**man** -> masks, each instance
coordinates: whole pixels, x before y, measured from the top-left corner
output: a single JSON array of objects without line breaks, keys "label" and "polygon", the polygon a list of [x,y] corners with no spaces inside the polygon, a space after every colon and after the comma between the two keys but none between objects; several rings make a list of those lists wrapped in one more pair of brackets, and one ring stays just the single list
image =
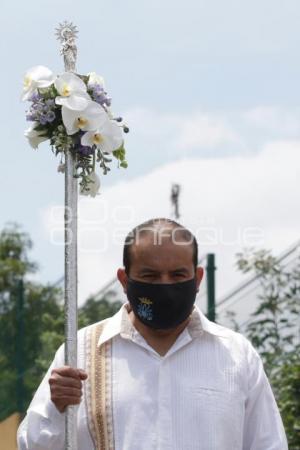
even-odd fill
[{"label": "man", "polygon": [[280,415],[260,358],[248,340],[240,334],[209,321],[194,304],[204,271],[197,265],[197,242],[190,232],[175,222],[164,219],[154,219],[137,227],[126,238],[123,257],[124,267],[116,272],[129,301],[115,316],[79,331],[78,336],[78,366],[82,369],[74,369],[64,366],[63,346],[59,349],[49,370],[36,393],[18,433],[18,444],[20,450],[64,450],[64,412],[67,406],[78,404],[78,449],[84,450],[287,450],[287,443]]}]

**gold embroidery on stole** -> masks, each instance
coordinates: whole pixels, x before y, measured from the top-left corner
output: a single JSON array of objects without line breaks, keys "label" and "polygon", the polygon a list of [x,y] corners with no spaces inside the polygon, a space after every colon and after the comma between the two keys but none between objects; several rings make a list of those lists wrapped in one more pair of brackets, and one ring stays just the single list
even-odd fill
[{"label": "gold embroidery on stole", "polygon": [[88,416],[89,429],[95,445],[95,450],[114,450],[113,420],[112,413],[112,378],[111,340],[104,343],[98,348],[97,344],[100,336],[103,330],[104,324],[100,323],[92,326],[88,328],[86,336],[86,369],[88,376],[86,383],[86,405]]}]

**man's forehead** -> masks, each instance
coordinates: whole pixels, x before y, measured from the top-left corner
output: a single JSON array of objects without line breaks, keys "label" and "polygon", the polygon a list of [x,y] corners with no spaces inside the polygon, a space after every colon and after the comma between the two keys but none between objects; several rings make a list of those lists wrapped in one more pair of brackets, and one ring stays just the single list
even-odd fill
[{"label": "man's forehead", "polygon": [[193,238],[191,234],[187,235],[187,230],[186,230],[180,226],[175,226],[169,223],[165,222],[161,223],[160,222],[149,225],[151,226],[145,226],[137,229],[134,235],[134,242],[137,246],[141,240],[143,245],[154,245],[167,242],[170,239],[174,244],[178,241],[189,241]]},{"label": "man's forehead", "polygon": [[172,253],[181,256],[188,254],[189,255],[193,252],[193,248],[190,242],[182,238],[176,237],[178,238],[174,239],[169,235],[160,236],[159,240],[156,236],[147,233],[134,240],[131,246],[130,250],[133,255],[141,257],[151,257],[157,255],[161,256],[166,255]]}]

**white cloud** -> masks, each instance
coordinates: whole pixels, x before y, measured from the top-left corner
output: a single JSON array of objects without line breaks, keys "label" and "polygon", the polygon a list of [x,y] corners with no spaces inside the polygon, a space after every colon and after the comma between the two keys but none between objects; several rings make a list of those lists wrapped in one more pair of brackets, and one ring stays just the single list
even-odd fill
[{"label": "white cloud", "polygon": [[225,117],[205,112],[199,112],[188,114],[162,113],[143,108],[135,108],[125,113],[126,120],[132,124],[132,130],[140,135],[152,139],[159,138],[161,142],[164,139],[169,139],[168,145],[183,150],[207,148],[211,149],[220,146],[229,142],[240,142],[240,138],[237,133],[233,130],[231,125],[227,123]]},{"label": "white cloud", "polygon": [[256,153],[271,140],[296,139],[300,136],[300,110],[296,108],[286,109],[282,107],[258,106],[254,108],[215,112],[198,110],[187,113],[162,112],[139,107],[134,108],[126,112],[124,116],[130,125],[131,131],[126,140],[130,167],[134,166],[134,176],[139,170],[145,172],[148,166],[152,169],[160,164],[168,163],[184,156],[189,157],[202,155],[206,157],[227,156],[240,154],[244,155]]},{"label": "white cloud", "polygon": [[[181,222],[192,229],[199,239],[200,253],[215,252],[217,260],[217,295],[220,296],[233,287],[240,277],[234,270],[234,256],[242,247],[256,244],[259,247],[272,248],[277,254],[299,238],[300,211],[298,207],[300,169],[300,141],[283,141],[268,144],[256,156],[207,159],[199,158],[182,160],[160,167],[147,175],[103,189],[102,195],[95,199],[81,199],[79,206],[79,299],[81,303],[113,277],[122,260],[122,245],[125,235],[133,226],[152,217],[171,215],[170,198],[171,183],[176,182],[182,184],[182,192],[180,200]],[[50,206],[45,213],[47,219],[45,223],[49,237],[58,223],[56,215],[51,213]],[[62,214],[60,239],[62,243]]]},{"label": "white cloud", "polygon": [[126,145],[130,168],[136,176],[139,168],[144,172],[150,167],[152,169],[158,165],[168,163],[184,156],[199,155],[214,156],[223,152],[230,154],[245,150],[244,139],[234,127],[235,121],[231,123],[225,114],[216,114],[204,111],[198,111],[187,113],[181,113],[163,112],[137,107],[123,113],[131,130],[126,139]]},{"label": "white cloud", "polygon": [[299,136],[300,130],[300,113],[299,108],[289,109],[282,108],[278,107],[263,106],[259,106],[244,112],[244,117],[249,124],[255,127],[258,127],[267,131],[274,131],[278,134],[280,133],[286,135],[295,135]]},{"label": "white cloud", "polygon": [[175,146],[176,144],[180,150],[187,151],[193,149],[199,149],[203,148],[208,149],[212,149],[230,143],[241,143],[241,137],[232,129],[230,125],[225,122],[224,118],[220,118],[212,115],[198,113],[191,117],[183,119],[182,120],[179,127],[177,140]]}]

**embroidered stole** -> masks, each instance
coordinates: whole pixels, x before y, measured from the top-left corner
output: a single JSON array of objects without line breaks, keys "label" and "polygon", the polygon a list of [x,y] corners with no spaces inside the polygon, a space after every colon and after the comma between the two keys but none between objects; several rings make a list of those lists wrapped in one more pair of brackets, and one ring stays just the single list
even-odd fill
[{"label": "embroidered stole", "polygon": [[97,344],[105,323],[101,322],[88,328],[86,334],[86,369],[88,376],[86,383],[86,407],[88,415],[88,419],[89,429],[95,446],[95,450],[114,450],[113,418],[112,413],[112,347],[111,340],[104,343],[99,347]]}]

